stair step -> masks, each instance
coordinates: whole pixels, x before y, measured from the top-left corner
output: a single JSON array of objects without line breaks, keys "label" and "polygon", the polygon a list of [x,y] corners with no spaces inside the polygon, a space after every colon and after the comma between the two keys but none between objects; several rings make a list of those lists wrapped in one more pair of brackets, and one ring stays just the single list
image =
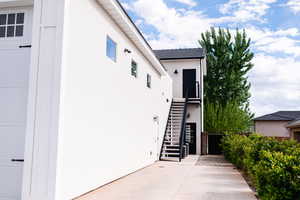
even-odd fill
[{"label": "stair step", "polygon": [[172,144],[174,145],[168,144],[163,145],[166,147],[175,147],[179,148],[179,144]]},{"label": "stair step", "polygon": [[166,140],[165,141],[164,140],[165,144],[174,145],[174,144],[179,145],[180,141],[179,143],[179,140],[175,141],[174,140],[170,141]]},{"label": "stair step", "polygon": [[161,154],[166,155],[178,155],[179,157],[180,153],[179,152],[177,153],[164,152]]},{"label": "stair step", "polygon": [[180,150],[179,148],[174,149],[172,148],[164,148],[163,151],[164,152],[168,153],[169,151],[169,153],[181,151]]}]

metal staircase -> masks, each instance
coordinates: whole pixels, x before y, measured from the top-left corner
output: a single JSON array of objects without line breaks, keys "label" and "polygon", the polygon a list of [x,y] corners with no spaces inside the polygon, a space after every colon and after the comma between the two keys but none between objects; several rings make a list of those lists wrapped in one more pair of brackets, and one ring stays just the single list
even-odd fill
[{"label": "metal staircase", "polygon": [[165,134],[161,152],[160,159],[163,160],[168,160],[179,159],[179,161],[187,155],[188,151],[188,144],[184,141],[186,141],[186,123],[187,103],[188,99],[184,99],[173,99],[168,120]]}]

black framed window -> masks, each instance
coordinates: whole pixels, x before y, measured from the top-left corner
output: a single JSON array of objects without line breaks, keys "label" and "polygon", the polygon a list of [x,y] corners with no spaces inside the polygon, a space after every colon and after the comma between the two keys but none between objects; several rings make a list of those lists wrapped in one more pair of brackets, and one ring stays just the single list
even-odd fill
[{"label": "black framed window", "polygon": [[0,38],[5,38],[22,37],[24,34],[24,27],[25,17],[25,13],[10,13],[8,14],[0,14]]},{"label": "black framed window", "polygon": [[136,78],[137,78],[138,68],[138,64],[133,60],[132,59],[131,66],[131,75],[135,77]]},{"label": "black framed window", "polygon": [[151,88],[151,83],[152,85],[151,80],[151,75],[149,74],[147,74],[147,87],[150,88]]},{"label": "black framed window", "polygon": [[107,42],[106,53],[107,57],[108,57],[115,62],[116,62],[117,56],[116,57],[117,51],[117,46],[116,42],[114,42],[108,35],[107,37]]}]

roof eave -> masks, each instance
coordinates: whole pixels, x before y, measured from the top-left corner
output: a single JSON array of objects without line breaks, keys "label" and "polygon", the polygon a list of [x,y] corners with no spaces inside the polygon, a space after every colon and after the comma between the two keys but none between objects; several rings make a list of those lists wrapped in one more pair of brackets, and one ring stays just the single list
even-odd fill
[{"label": "roof eave", "polygon": [[286,122],[290,121],[292,120],[272,120],[268,119],[270,120],[258,119],[253,119],[253,121],[288,121]]},{"label": "roof eave", "polygon": [[205,58],[205,56],[200,56],[202,57],[188,57],[174,58],[160,58],[160,60],[191,60],[200,59],[200,60]]}]

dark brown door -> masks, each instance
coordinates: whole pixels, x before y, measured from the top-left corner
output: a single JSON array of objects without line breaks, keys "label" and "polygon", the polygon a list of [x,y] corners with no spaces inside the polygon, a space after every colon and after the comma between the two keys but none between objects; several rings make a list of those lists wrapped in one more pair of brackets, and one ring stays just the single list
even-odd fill
[{"label": "dark brown door", "polygon": [[196,154],[196,146],[197,148],[196,143],[197,139],[196,134],[196,123],[187,123],[188,126],[190,126],[190,133],[189,148],[189,154],[193,154],[192,155]]},{"label": "dark brown door", "polygon": [[183,72],[183,97],[185,97],[188,90],[188,97],[191,98],[196,98],[196,69],[184,69]]}]

